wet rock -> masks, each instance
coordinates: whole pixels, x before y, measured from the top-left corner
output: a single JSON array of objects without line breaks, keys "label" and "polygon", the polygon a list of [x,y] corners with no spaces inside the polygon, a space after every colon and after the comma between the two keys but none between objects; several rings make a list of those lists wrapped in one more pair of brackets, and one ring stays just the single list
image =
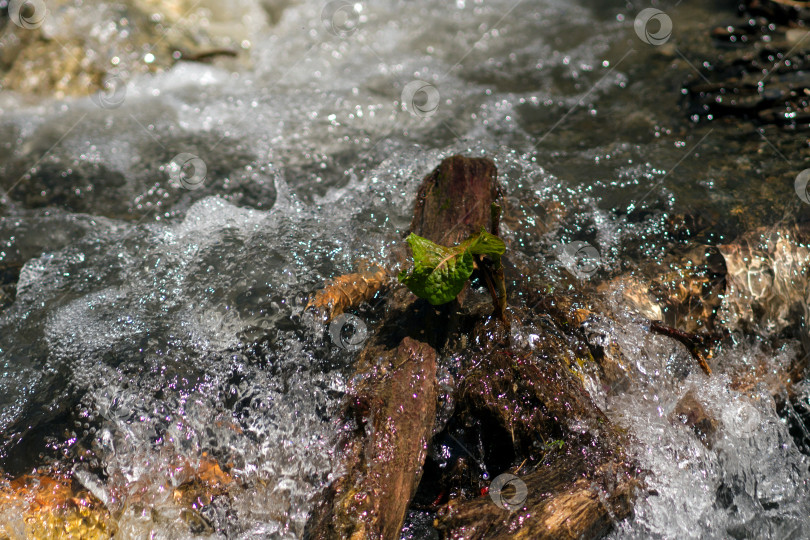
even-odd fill
[{"label": "wet rock", "polygon": [[202,61],[218,56],[233,56],[241,47],[241,43],[267,24],[265,14],[256,4],[239,3],[226,6],[211,2],[135,0],[114,4],[93,1],[84,3],[60,0],[51,2],[10,3],[4,10],[7,17],[0,42],[0,88],[28,95],[48,95],[58,97],[87,94],[100,90],[107,106],[117,106],[125,81],[135,75],[166,69],[181,59]]},{"label": "wet rock", "polygon": [[728,327],[774,334],[794,326],[802,318],[806,321],[810,320],[810,249],[807,229],[800,227],[776,229],[768,228],[755,230],[743,235],[734,243],[718,246],[728,270],[726,290],[721,313]]},{"label": "wet rock", "polygon": [[781,24],[797,25],[810,22],[810,3],[805,0],[745,0],[740,3],[739,9],[747,14],[758,17],[763,17],[770,21]]},{"label": "wet rock", "polygon": [[708,448],[712,448],[718,428],[720,427],[720,422],[707,412],[706,408],[696,396],[693,390],[689,390],[686,394],[683,395],[669,416],[670,421],[674,423],[677,422],[689,426],[704,446]]},{"label": "wet rock", "polygon": [[695,64],[701,64],[705,67],[684,86],[689,113],[695,117],[710,117],[735,116],[762,124],[796,127],[810,125],[810,56],[804,30],[795,27],[803,27],[809,20],[810,4],[801,1],[773,0],[750,0],[740,4],[739,12],[746,18],[738,23],[715,28],[710,35],[723,49],[694,51],[703,58]]},{"label": "wet rock", "polygon": [[689,102],[689,113],[700,116],[735,116],[765,124],[775,124],[783,126],[800,126],[810,124],[810,53],[800,51],[796,52],[780,49],[771,48],[735,57],[717,60],[712,71],[703,73],[704,78],[696,78],[684,86]]},{"label": "wet rock", "polygon": [[640,313],[653,318],[657,315],[668,325],[690,332],[742,331],[765,334],[777,334],[797,325],[810,316],[807,307],[810,296],[810,248],[806,226],[761,228],[745,233],[731,242],[714,246],[698,246],[686,253],[668,258],[661,264],[652,264],[643,272],[651,277],[620,276],[602,290],[619,290],[625,302]]},{"label": "wet rock", "polygon": [[[143,513],[142,505],[152,505],[158,501],[150,500],[146,489],[128,500],[126,508],[121,506],[113,486],[112,490],[81,465],[71,475],[56,469],[43,468],[10,480],[0,480],[0,537],[14,539],[21,538],[79,538],[96,539],[111,538],[117,535],[129,536],[132,531],[120,526],[122,518],[127,513]],[[218,463],[206,454],[194,461],[180,458],[169,464],[173,474],[174,485],[162,485],[166,497],[161,510],[180,518],[187,531],[196,534],[214,532],[201,512],[236,484],[235,479],[221,469]],[[152,518],[157,519],[161,511],[152,510]]]},{"label": "wet rock", "polygon": [[0,517],[3,524],[0,528],[0,536],[11,539],[24,538],[83,538],[94,539],[111,538],[117,529],[109,512],[98,499],[86,490],[78,488],[71,479],[58,475],[35,474],[26,475],[11,481],[0,481]]}]

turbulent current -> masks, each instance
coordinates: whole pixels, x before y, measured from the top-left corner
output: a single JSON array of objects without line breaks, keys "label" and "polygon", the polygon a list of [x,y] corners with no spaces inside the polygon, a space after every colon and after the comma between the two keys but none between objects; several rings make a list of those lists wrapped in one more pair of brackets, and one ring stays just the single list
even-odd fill
[{"label": "turbulent current", "polygon": [[[665,45],[645,42],[632,25],[642,2],[539,1],[300,2],[243,0],[224,7],[208,0],[177,8],[229,52],[202,62],[180,60],[156,71],[137,67],[153,62],[148,46],[126,56],[116,52],[127,39],[127,6],[94,1],[67,3],[47,14],[41,28],[54,40],[70,44],[83,36],[96,53],[92,62],[122,67],[103,90],[88,96],[7,89],[0,91],[0,273],[17,287],[0,307],[0,466],[9,480],[45,464],[67,471],[115,513],[120,537],[180,538],[194,536],[299,538],[320,489],[340,472],[335,449],[340,401],[351,374],[353,352],[337,345],[327,326],[307,323],[302,315],[307,295],[338,274],[351,272],[361,259],[387,263],[407,228],[418,183],[442,158],[458,153],[492,158],[509,200],[503,226],[510,251],[545,268],[548,280],[567,271],[557,248],[576,239],[595,247],[599,269],[580,278],[606,283],[685,242],[666,231],[674,216],[697,215],[713,225],[703,242],[726,243],[745,230],[792,220],[809,212],[794,190],[794,176],[806,166],[807,146],[795,132],[740,130],[728,124],[688,117],[679,87],[699,69],[682,52],[730,15],[716,6],[660,6],[671,16],[672,36]],[[796,424],[765,385],[742,392],[722,366],[735,364],[782,372],[807,349],[794,334],[765,335],[767,328],[749,327],[716,359],[714,376],[684,369],[693,361],[681,346],[648,333],[635,312],[616,295],[613,335],[632,360],[634,382],[622,395],[595,395],[609,417],[628,431],[647,486],[631,517],[617,524],[611,538],[807,538],[810,534],[807,448],[796,441]],[[199,464],[211,455],[240,481],[224,502],[213,500],[192,527],[168,488],[183,483],[184,464]],[[678,401],[691,392],[718,422],[717,433],[709,446],[671,417]],[[0,505],[0,531],[21,532],[20,507]],[[29,89],[58,76],[31,57]],[[799,383],[795,403],[810,405],[810,384]],[[406,538],[433,537],[431,528],[412,526]],[[551,207],[573,209],[555,223]]]}]

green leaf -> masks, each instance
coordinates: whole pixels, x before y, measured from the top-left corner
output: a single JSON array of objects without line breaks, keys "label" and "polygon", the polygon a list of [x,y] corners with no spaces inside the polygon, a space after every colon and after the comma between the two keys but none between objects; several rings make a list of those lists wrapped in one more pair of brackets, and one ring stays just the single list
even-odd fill
[{"label": "green leaf", "polygon": [[403,271],[398,277],[414,294],[429,301],[432,305],[439,305],[452,301],[461,291],[474,270],[473,255],[485,255],[498,260],[505,250],[505,246],[499,238],[483,230],[477,234],[457,246],[447,247],[439,245],[427,239],[411,233],[407,240],[413,252],[414,268],[410,273]]},{"label": "green leaf", "polygon": [[481,232],[462,243],[460,247],[465,245],[473,255],[481,255],[488,256],[492,258],[497,258],[505,252],[505,244],[500,238],[487,232],[486,230],[482,229]]},{"label": "green leaf", "polygon": [[409,275],[403,271],[398,278],[416,295],[427,300],[434,305],[440,305],[452,301],[462,290],[473,271],[473,258],[468,249],[453,256],[435,267],[431,267],[417,264]]},{"label": "green leaf", "polygon": [[456,254],[457,249],[443,246],[435,243],[423,237],[411,233],[406,239],[412,251],[415,264],[431,267],[436,267],[444,260]]}]

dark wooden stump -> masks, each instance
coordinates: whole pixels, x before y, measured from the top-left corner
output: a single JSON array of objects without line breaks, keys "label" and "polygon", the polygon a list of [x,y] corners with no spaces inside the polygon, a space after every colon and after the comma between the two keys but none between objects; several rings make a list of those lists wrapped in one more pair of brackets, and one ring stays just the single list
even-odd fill
[{"label": "dark wooden stump", "polygon": [[[522,478],[528,489],[525,504],[511,513],[475,491],[450,479],[445,485],[455,493],[437,513],[437,527],[447,538],[572,538],[601,536],[630,512],[637,471],[624,455],[624,439],[595,404],[572,369],[576,354],[562,334],[571,330],[570,321],[558,317],[540,349],[532,352],[513,350],[505,317],[491,317],[487,301],[471,291],[464,307],[457,301],[434,308],[399,285],[387,293],[384,319],[358,357],[353,380],[361,381],[346,394],[345,418],[357,427],[341,445],[346,472],[327,488],[314,509],[305,533],[306,538],[397,539],[407,510],[419,484],[437,418],[437,350],[458,363],[459,375],[453,394],[455,409],[436,437],[465,437],[470,425],[485,419],[493,431],[476,436],[497,437],[503,453],[494,460],[502,465],[493,474],[521,469],[517,464],[529,464]],[[501,195],[492,161],[453,155],[424,179],[417,195],[411,232],[445,245],[452,245],[483,229],[492,230],[491,206]],[[513,310],[509,319],[549,317],[541,301],[535,311]],[[537,442],[559,440],[559,451],[540,459]],[[583,341],[578,350],[587,355],[588,347]]]}]

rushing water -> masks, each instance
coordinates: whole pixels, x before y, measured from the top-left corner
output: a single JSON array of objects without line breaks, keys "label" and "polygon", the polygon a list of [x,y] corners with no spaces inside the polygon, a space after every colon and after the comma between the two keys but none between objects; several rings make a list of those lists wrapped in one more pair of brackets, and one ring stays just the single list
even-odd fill
[{"label": "rushing water", "polygon": [[[550,273],[557,272],[551,246],[576,239],[592,242],[601,255],[597,281],[633,268],[636,260],[659,258],[677,241],[662,234],[669,215],[690,212],[709,220],[714,241],[733,238],[740,229],[808,214],[793,189],[793,176],[803,168],[807,147],[794,132],[742,130],[735,124],[689,120],[680,104],[680,85],[696,71],[681,54],[724,19],[723,6],[662,6],[673,18],[673,37],[661,48],[639,40],[632,23],[642,3],[569,1],[362,2],[336,12],[324,2],[234,4],[226,19],[246,21],[228,31],[241,48],[239,59],[204,64],[180,62],[166,72],[134,76],[112,96],[54,99],[0,91],[0,266],[22,265],[14,303],[0,312],[0,430],[3,434],[2,468],[13,476],[64,455],[83,485],[121,510],[119,531],[174,539],[192,534],[161,486],[172,483],[172,460],[213,455],[241,480],[224,505],[207,507],[205,517],[222,536],[299,537],[313,498],[336,470],[335,420],[352,355],[330,344],[326,329],[301,323],[302,299],[325,279],[350,270],[358,259],[384,260],[406,226],[418,181],[443,158],[454,153],[492,157],[519,218],[507,233],[511,249],[530,259],[547,259]],[[638,499],[634,517],[618,525],[614,538],[797,538],[810,536],[808,463],[777,414],[769,392],[736,393],[722,370],[710,379],[695,371],[684,379],[672,375],[690,359],[682,349],[650,335],[627,313],[614,334],[632,354],[639,378],[625,394],[605,402],[608,414],[631,432],[651,493]],[[707,448],[687,428],[667,420],[677,401],[691,390],[722,424],[716,442]],[[717,363],[749,362],[783,370],[803,349],[797,340],[786,340],[775,350],[749,335]],[[538,202],[551,200],[578,210],[557,227],[530,227]],[[116,37],[88,2],[74,32],[89,32],[114,49]],[[17,516],[0,508],[0,520],[12,525]]]}]

